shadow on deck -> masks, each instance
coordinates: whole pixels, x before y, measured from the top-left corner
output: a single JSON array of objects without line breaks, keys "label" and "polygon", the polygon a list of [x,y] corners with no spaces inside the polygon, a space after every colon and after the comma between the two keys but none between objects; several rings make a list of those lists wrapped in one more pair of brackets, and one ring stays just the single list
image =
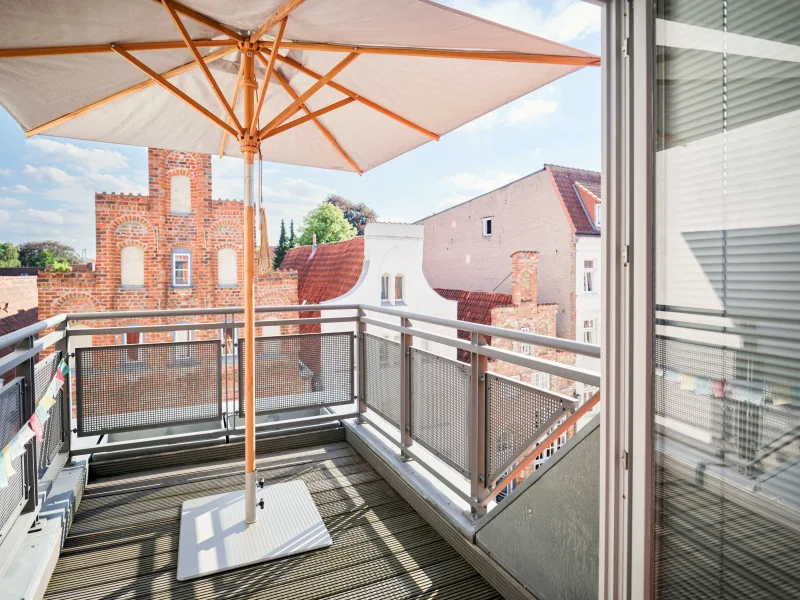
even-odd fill
[{"label": "shadow on deck", "polygon": [[[212,449],[208,450],[214,462],[180,466],[173,455],[156,455],[145,458],[99,463],[86,490],[44,598],[70,599],[267,597],[274,600],[426,598],[472,600],[500,598],[497,593],[385,480],[346,442],[331,434],[329,443],[259,455],[257,468],[268,484],[295,479],[305,481],[333,539],[333,547],[183,583],[176,580],[181,504],[188,499],[239,489],[243,484],[243,462],[235,459],[219,460]],[[207,450],[192,450],[194,460],[204,460],[196,455]],[[150,470],[134,471],[148,465]]]}]

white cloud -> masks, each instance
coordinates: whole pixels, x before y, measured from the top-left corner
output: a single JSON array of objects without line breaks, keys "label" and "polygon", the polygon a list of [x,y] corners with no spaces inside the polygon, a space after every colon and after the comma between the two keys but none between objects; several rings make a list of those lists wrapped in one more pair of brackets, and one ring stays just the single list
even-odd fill
[{"label": "white cloud", "polygon": [[65,184],[75,182],[77,178],[71,175],[59,168],[50,166],[36,167],[29,164],[23,168],[23,173],[30,178],[40,181],[47,181],[59,184]]},{"label": "white cloud", "polygon": [[20,206],[25,203],[13,197],[0,197],[0,206],[5,207],[16,207]]},{"label": "white cloud", "polygon": [[0,210],[0,221],[3,221],[8,222],[10,219],[9,212],[5,210]]},{"label": "white cloud", "polygon": [[557,42],[567,44],[574,42],[600,30],[600,8],[581,0],[555,0],[550,11],[546,12],[528,0],[443,0],[444,3],[457,9],[529,33]]},{"label": "white cloud", "polygon": [[128,165],[127,158],[119,151],[102,148],[83,148],[71,143],[57,141],[44,138],[34,138],[27,141],[28,145],[36,150],[49,159],[73,166],[79,170],[87,173],[126,169]]},{"label": "white cloud", "polygon": [[445,181],[455,187],[455,192],[441,201],[437,207],[437,212],[441,211],[503,186],[519,178],[516,174],[494,171],[490,171],[483,175],[477,175],[473,173],[461,173],[448,177]]},{"label": "white cloud", "polygon": [[509,107],[506,117],[507,123],[511,125],[525,124],[538,121],[542,118],[553,114],[558,108],[558,102],[555,100],[546,100],[540,97],[533,97],[531,98],[525,98]]},{"label": "white cloud", "polygon": [[24,213],[36,220],[46,223],[57,224],[64,224],[65,220],[63,216],[56,212],[45,211],[34,209],[26,209]]},{"label": "white cloud", "polygon": [[16,184],[11,186],[4,186],[0,187],[0,191],[8,192],[21,193],[29,193],[33,191],[26,186],[21,184]]},{"label": "white cloud", "polygon": [[13,173],[11,169],[4,168],[0,168],[0,175],[7,176],[9,176]]}]

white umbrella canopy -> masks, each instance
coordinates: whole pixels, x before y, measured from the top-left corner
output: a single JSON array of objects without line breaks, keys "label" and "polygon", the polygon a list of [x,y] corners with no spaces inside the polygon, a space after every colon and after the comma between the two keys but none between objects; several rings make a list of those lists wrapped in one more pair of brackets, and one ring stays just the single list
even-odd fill
[{"label": "white umbrella canopy", "polygon": [[[354,58],[334,79],[302,103],[311,112],[334,106],[328,113],[267,138],[261,145],[264,160],[362,173],[513,100],[599,59],[591,54],[483,20],[424,0],[261,0],[247,1],[189,0],[172,6],[200,56],[211,57],[208,67],[224,98],[231,104],[236,89],[241,56],[236,43],[253,35],[273,16],[288,15],[275,68],[257,122],[263,128],[294,101],[286,87],[301,95],[343,59]],[[0,102],[27,133],[198,152],[242,156],[235,136],[223,135],[219,124],[189,106],[111,48],[113,43],[159,74],[181,71],[167,80],[221,120],[231,120],[228,112],[196,63],[169,11],[159,2],[148,0],[1,0],[0,39]],[[261,87],[279,20],[271,19],[277,24],[260,34],[255,76]],[[236,115],[242,121],[242,94],[237,94]],[[144,82],[148,86],[131,93],[125,91]],[[302,110],[286,122],[308,114]]]},{"label": "white umbrella canopy", "polygon": [[[244,232],[254,232],[253,161],[257,152],[270,161],[357,172],[366,171],[584,66],[600,65],[597,56],[467,15],[425,0],[181,0],[0,0],[0,102],[29,136],[39,134],[114,143],[244,157]],[[243,402],[245,409],[245,493],[235,501],[243,506],[245,524],[256,524],[254,352],[245,352]],[[254,348],[254,236],[244,234],[244,348]],[[229,536],[221,541],[240,565],[269,555]],[[196,568],[198,548],[185,550],[181,540],[181,555]]]}]

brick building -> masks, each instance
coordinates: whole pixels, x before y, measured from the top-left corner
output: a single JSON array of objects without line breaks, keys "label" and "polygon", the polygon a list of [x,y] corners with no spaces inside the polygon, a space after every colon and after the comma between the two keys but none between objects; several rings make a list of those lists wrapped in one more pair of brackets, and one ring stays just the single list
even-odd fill
[{"label": "brick building", "polygon": [[[210,155],[152,149],[148,149],[149,195],[133,195],[103,192],[95,194],[96,232],[96,258],[93,270],[66,272],[41,271],[38,275],[39,319],[65,312],[147,310],[217,307],[242,307],[244,302],[241,286],[243,278],[243,205],[241,201],[212,199],[212,169]],[[256,305],[288,305],[297,303],[297,276],[294,272],[280,271],[256,278]],[[104,336],[94,337],[93,345],[222,338],[231,348],[237,333],[204,330],[191,332],[132,334],[121,340]],[[182,323],[221,320],[220,316],[185,318],[116,320],[113,325],[146,325],[173,322]],[[278,313],[279,318],[294,315]],[[101,322],[93,321],[91,325],[101,326]]]},{"label": "brick building", "polygon": [[[436,288],[437,292],[445,298],[457,301],[458,319],[471,322],[550,336],[556,336],[556,325],[559,306],[554,303],[538,303],[538,276],[539,252],[518,251],[512,254],[511,293],[483,292],[441,288]],[[571,396],[576,392],[572,381],[509,363],[490,359],[489,368],[492,372]],[[536,346],[531,346],[510,340],[490,338],[486,341],[495,347],[565,364],[574,364],[576,358],[573,354]],[[470,357],[467,352],[459,350],[459,359],[468,362]],[[457,335],[463,339],[469,339],[469,333],[460,330]]]}]

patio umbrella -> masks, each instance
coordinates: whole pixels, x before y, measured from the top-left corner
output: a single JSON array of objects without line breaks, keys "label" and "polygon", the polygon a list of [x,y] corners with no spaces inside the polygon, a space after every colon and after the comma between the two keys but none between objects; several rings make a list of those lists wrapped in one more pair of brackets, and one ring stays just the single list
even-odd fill
[{"label": "patio umbrella", "polygon": [[[186,0],[182,3],[165,0],[0,0],[0,102],[29,136],[37,134],[244,157],[244,337],[246,348],[254,348],[254,258],[253,161],[260,149],[264,160],[362,173],[584,66],[600,64],[597,56],[471,16],[426,0]],[[255,481],[254,352],[247,352],[244,371],[246,497],[244,503],[245,523],[257,521]]]}]

